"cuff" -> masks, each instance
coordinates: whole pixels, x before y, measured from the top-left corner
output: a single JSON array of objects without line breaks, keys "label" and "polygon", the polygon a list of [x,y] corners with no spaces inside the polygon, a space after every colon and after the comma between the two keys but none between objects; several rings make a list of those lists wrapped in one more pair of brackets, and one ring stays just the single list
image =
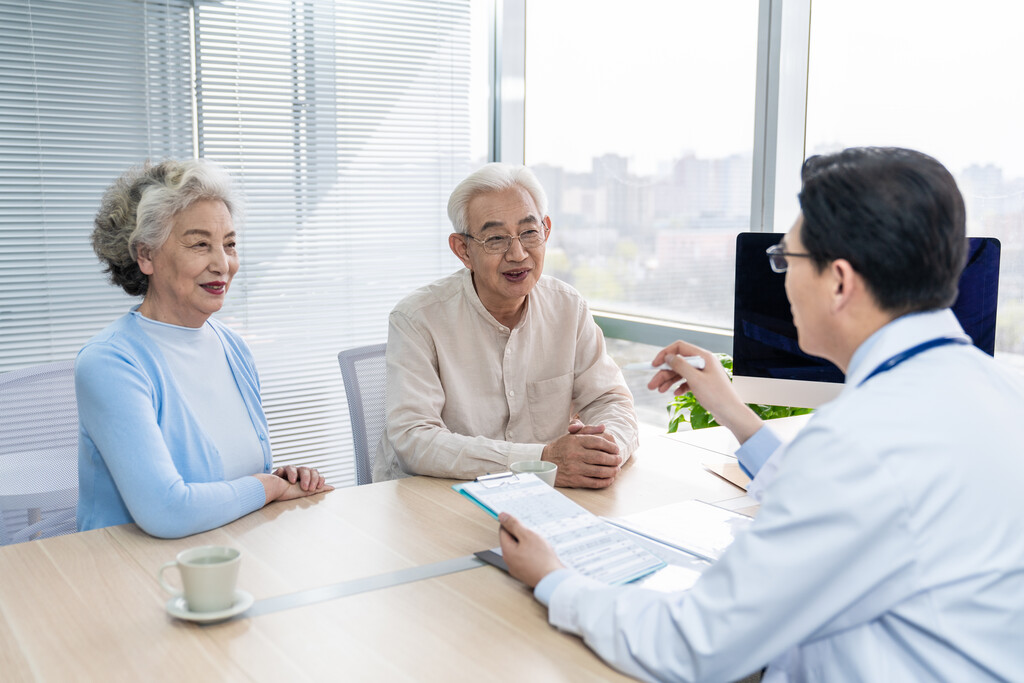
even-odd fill
[{"label": "cuff", "polygon": [[573,571],[569,570],[559,570],[550,574],[537,586],[537,590],[546,592],[547,588],[542,589],[541,585],[550,578],[553,586],[548,597],[548,617],[549,623],[559,629],[573,634],[580,635],[580,625],[581,621],[580,608],[585,604],[588,592],[601,589],[609,589],[607,585]]},{"label": "cuff", "polygon": [[236,490],[241,511],[241,516],[260,509],[266,504],[266,490],[262,482],[257,478],[253,476],[247,476],[238,480]]},{"label": "cuff", "polygon": [[619,453],[622,457],[622,463],[625,464],[632,456],[639,446],[638,429],[634,428],[625,428],[619,425],[609,426],[606,422],[606,431],[612,435],[619,449]]},{"label": "cuff", "polygon": [[551,597],[558,586],[564,581],[572,576],[572,570],[564,568],[548,573],[536,586],[534,592],[534,596],[539,602],[545,606],[549,606]]},{"label": "cuff", "polygon": [[506,469],[511,469],[511,465],[516,462],[525,461],[540,461],[546,444],[535,444],[509,443],[506,454],[507,460],[506,465]]},{"label": "cuff", "polygon": [[742,445],[736,452],[736,456],[742,469],[753,480],[759,471],[772,454],[783,444],[773,431],[766,426],[761,428]]}]

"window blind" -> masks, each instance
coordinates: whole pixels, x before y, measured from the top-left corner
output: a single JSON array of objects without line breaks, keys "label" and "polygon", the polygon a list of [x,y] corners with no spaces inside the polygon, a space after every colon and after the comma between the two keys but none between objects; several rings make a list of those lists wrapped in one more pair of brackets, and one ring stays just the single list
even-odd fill
[{"label": "window blind", "polygon": [[[0,95],[25,104],[15,115],[0,119],[4,145],[1,187],[3,279],[0,371],[73,355],[86,339],[127,309],[132,300],[105,284],[87,238],[102,190],[122,170],[146,157],[192,155],[192,100],[194,91],[198,153],[228,168],[247,197],[247,212],[239,230],[242,265],[218,318],[242,334],[255,354],[277,464],[317,465],[336,486],[355,482],[347,406],[336,355],[342,349],[385,340],[388,311],[403,295],[459,267],[447,246],[446,198],[452,187],[484,159],[470,136],[470,83],[487,65],[471,66],[471,0],[297,1],[196,2],[190,28],[187,2],[128,3],[48,3],[51,47],[40,48],[39,4],[0,3],[18,23],[12,26],[4,15],[3,30],[22,42],[0,48],[19,57],[22,75],[1,77],[28,84],[21,96]],[[95,111],[81,104],[65,64],[81,65],[93,56],[108,70],[94,89]],[[59,59],[51,68],[56,84],[40,86],[39,59]],[[40,129],[38,119],[58,118],[62,127]],[[18,330],[7,326],[12,306],[21,314]],[[52,102],[41,106],[35,99],[52,90]],[[34,222],[17,224],[11,207]]]},{"label": "window blind", "polygon": [[197,19],[197,86],[200,154],[223,164],[242,180],[249,204],[240,242],[242,266],[221,317],[243,333],[254,352],[263,382],[263,395],[277,464],[299,462],[318,466],[333,481],[354,482],[350,427],[337,353],[344,348],[385,341],[389,309],[406,293],[458,267],[445,242],[450,229],[444,210],[450,189],[471,169],[469,135],[470,1],[268,2],[249,1],[200,4]]},{"label": "window blind", "polygon": [[90,244],[92,221],[104,190],[120,172],[148,157],[192,156],[188,2],[117,2],[0,0],[0,372],[73,357],[82,344],[110,321],[127,311],[133,300],[106,282]]}]

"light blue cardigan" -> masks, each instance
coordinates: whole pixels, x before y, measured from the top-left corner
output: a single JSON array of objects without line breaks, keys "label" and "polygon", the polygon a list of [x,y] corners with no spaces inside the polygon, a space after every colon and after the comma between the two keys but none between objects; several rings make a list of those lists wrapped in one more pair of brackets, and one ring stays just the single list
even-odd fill
[{"label": "light blue cardigan", "polygon": [[[226,524],[265,505],[265,491],[261,482],[251,475],[224,482],[222,457],[181,396],[162,353],[141,328],[133,310],[92,338],[79,352],[75,365],[75,383],[79,417],[79,498],[76,523],[80,531],[133,522],[154,537],[174,538],[202,532]],[[267,422],[261,406],[258,377],[253,358],[243,339],[212,318],[207,323],[217,332],[233,375],[264,451],[264,472],[270,472],[272,461]]]}]

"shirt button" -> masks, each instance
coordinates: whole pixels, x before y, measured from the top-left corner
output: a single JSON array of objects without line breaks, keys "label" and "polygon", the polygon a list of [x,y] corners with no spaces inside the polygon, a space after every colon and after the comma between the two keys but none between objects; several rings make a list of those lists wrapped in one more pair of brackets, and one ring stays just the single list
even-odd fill
[{"label": "shirt button", "polygon": [[508,392],[508,396],[510,397],[514,397],[515,395],[515,394],[514,390],[509,390]]}]

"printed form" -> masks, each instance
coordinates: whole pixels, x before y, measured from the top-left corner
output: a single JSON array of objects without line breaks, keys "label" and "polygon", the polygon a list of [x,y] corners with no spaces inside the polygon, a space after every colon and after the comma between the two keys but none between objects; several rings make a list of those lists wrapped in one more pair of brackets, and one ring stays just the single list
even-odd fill
[{"label": "printed form", "polygon": [[632,539],[629,535],[586,510],[532,474],[517,474],[508,473],[453,486],[455,490],[471,499],[495,518],[502,512],[508,512],[549,541],[562,562],[584,575],[612,585],[627,583],[649,574],[665,566],[665,562]]}]

